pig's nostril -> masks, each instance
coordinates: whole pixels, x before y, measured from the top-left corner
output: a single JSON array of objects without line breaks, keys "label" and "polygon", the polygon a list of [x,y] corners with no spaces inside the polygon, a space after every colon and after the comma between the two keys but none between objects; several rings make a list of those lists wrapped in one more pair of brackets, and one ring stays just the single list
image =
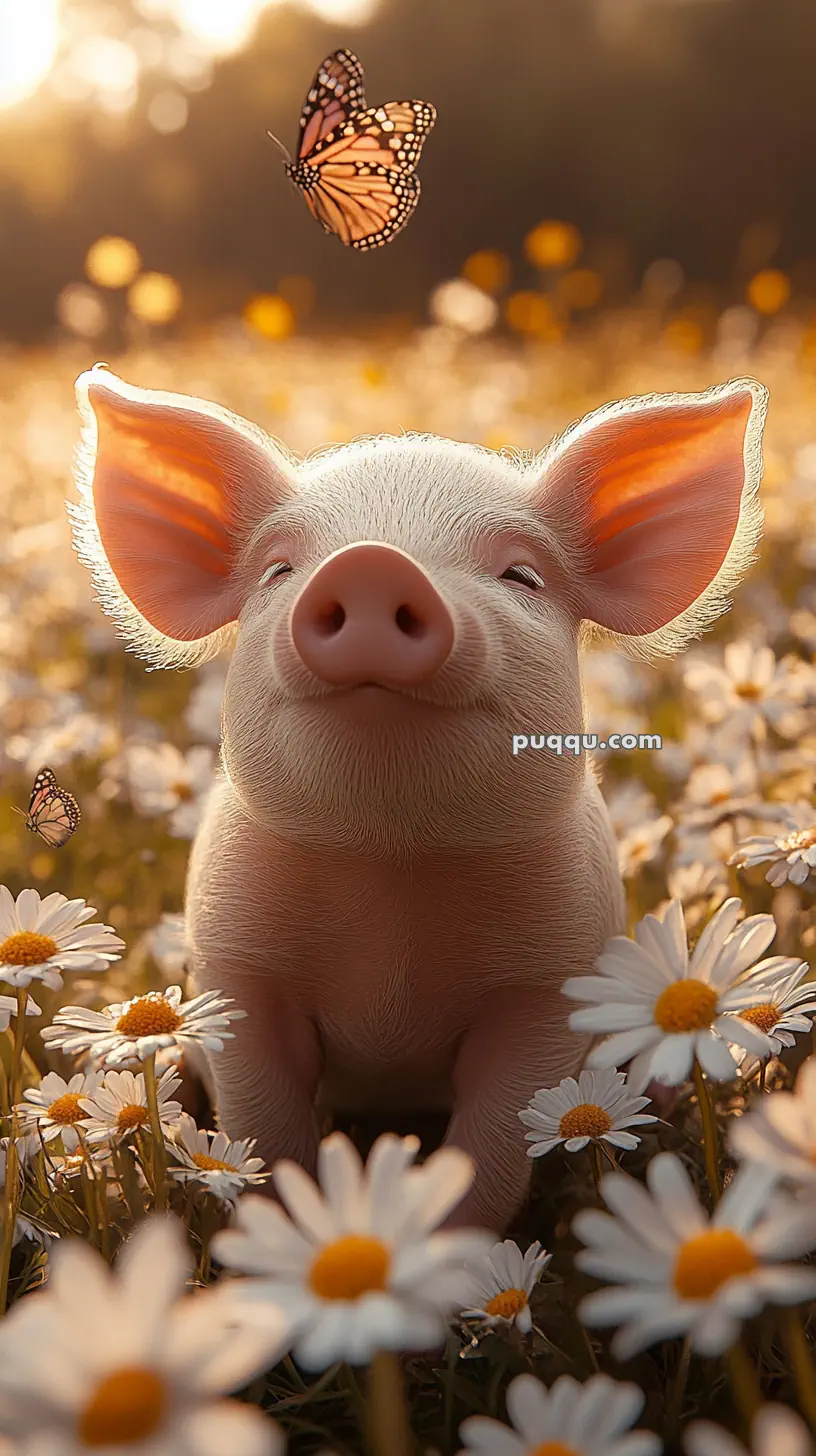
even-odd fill
[{"label": "pig's nostril", "polygon": [[425,623],[406,605],[402,605],[397,610],[395,617],[396,623],[401,632],[410,637],[419,637],[425,634]]},{"label": "pig's nostril", "polygon": [[337,633],[344,624],[346,617],[345,611],[340,603],[335,602],[330,604],[315,617],[315,625],[317,632],[322,636],[331,636]]}]

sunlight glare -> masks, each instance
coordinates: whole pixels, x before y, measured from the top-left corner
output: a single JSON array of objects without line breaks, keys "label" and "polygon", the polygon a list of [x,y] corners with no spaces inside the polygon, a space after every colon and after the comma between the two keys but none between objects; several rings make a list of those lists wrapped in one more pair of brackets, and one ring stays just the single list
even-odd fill
[{"label": "sunlight glare", "polygon": [[56,57],[59,41],[58,0],[24,0],[0,0],[0,108],[11,107],[32,94],[51,69]]}]

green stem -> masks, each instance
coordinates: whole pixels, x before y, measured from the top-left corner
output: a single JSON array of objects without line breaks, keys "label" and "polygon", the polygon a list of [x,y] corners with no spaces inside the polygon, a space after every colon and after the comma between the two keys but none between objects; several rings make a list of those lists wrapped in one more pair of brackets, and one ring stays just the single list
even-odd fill
[{"label": "green stem", "polygon": [[742,1343],[738,1342],[726,1353],[725,1358],[735,1404],[745,1427],[745,1436],[749,1437],[753,1419],[762,1402],[757,1373],[752,1360]]},{"label": "green stem", "polygon": [[811,1351],[803,1325],[795,1309],[790,1309],[785,1311],[783,1316],[787,1346],[790,1354],[797,1392],[801,1408],[812,1430],[816,1430],[816,1372]]},{"label": "green stem", "polygon": [[381,1350],[375,1353],[370,1365],[368,1388],[369,1399],[368,1408],[370,1448],[373,1456],[412,1456],[413,1442],[405,1399],[403,1372],[397,1356],[393,1352]]},{"label": "green stem", "polygon": [[602,1157],[598,1144],[591,1140],[587,1148],[594,1187],[599,1202],[602,1201],[600,1182],[603,1170]]},{"label": "green stem", "polygon": [[76,1128],[79,1144],[85,1163],[85,1171],[93,1196],[95,1220],[99,1233],[99,1246],[105,1258],[110,1259],[110,1245],[107,1212],[107,1179],[104,1169],[94,1164],[91,1152],[80,1130]]},{"label": "green stem", "polygon": [[668,1408],[667,1429],[671,1435],[677,1438],[681,1419],[690,1366],[691,1354],[691,1340],[688,1336],[684,1342],[679,1361]]},{"label": "green stem", "polygon": [[167,1208],[166,1152],[159,1110],[157,1084],[155,1069],[155,1052],[143,1062],[147,1102],[152,1136],[152,1153],[156,1209],[163,1212]]},{"label": "green stem", "polygon": [[712,1102],[707,1083],[699,1063],[696,1059],[694,1065],[694,1078],[703,1130],[703,1138],[706,1172],[711,1195],[715,1204],[720,1200],[721,1192],[718,1164],[718,1141],[716,1121]]},{"label": "green stem", "polygon": [[3,1208],[2,1241],[0,1248],[0,1316],[4,1315],[7,1308],[11,1258],[18,1203],[18,1157],[17,1150],[18,1118],[16,1107],[22,1097],[22,1072],[25,1037],[25,1018],[28,995],[27,988],[17,988],[17,1010],[14,1032],[10,1096],[11,1129],[7,1146]]}]

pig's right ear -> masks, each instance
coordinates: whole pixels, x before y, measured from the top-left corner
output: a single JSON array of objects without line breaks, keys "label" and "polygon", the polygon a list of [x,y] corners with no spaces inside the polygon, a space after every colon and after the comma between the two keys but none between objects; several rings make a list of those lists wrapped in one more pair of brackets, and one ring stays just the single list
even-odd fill
[{"label": "pig's right ear", "polygon": [[193,666],[214,655],[228,637],[246,598],[249,583],[242,579],[241,556],[254,529],[295,490],[293,463],[260,430],[223,408],[191,397],[131,387],[102,366],[80,375],[76,388],[83,429],[74,472],[82,503],[68,507],[74,526],[74,544],[80,558],[91,569],[102,607],[118,624],[136,651],[156,666]]},{"label": "pig's right ear", "polygon": [[532,501],[565,552],[565,588],[580,619],[614,634],[636,654],[671,653],[707,628],[729,604],[730,594],[754,558],[763,520],[757,493],[762,471],[761,441],[768,391],[754,380],[739,379],[698,394],[648,396],[622,401],[594,412],[555,443],[538,467]]}]

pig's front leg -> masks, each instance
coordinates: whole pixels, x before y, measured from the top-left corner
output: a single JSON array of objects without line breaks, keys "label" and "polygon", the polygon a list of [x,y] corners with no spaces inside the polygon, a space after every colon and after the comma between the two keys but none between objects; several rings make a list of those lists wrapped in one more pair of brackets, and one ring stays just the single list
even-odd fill
[{"label": "pig's front leg", "polygon": [[[318,1131],[314,1105],[321,1069],[321,1052],[316,1028],[297,1006],[282,998],[272,998],[266,977],[261,978],[264,995],[239,974],[228,978],[227,988],[248,1016],[230,1024],[236,1036],[208,1058],[214,1087],[218,1125],[232,1138],[256,1138],[254,1155],[262,1157],[268,1168],[282,1158],[296,1160],[313,1176],[316,1169]],[[258,1189],[272,1194],[269,1182]]]},{"label": "pig's front leg", "polygon": [[558,989],[528,985],[493,995],[480,1004],[475,1018],[460,1044],[453,1075],[454,1109],[444,1143],[470,1153],[476,1164],[476,1177],[470,1192],[448,1218],[448,1226],[482,1226],[502,1234],[528,1195],[532,1165],[527,1153],[526,1129],[517,1116],[538,1089],[554,1086],[564,1077],[578,1072],[590,1042],[568,1030],[569,1005],[560,1006]]}]

